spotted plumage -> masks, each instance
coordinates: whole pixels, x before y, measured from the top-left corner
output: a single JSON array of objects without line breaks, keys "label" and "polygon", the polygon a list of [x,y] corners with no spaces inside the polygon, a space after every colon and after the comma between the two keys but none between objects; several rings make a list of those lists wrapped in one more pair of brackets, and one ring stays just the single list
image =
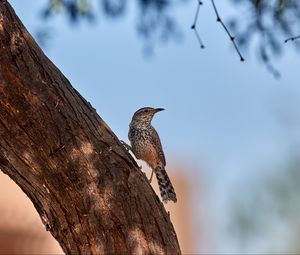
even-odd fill
[{"label": "spotted plumage", "polygon": [[151,168],[154,172],[156,176],[163,201],[166,202],[170,200],[176,202],[177,200],[175,192],[171,182],[165,170],[166,162],[160,139],[157,132],[151,124],[151,121],[155,113],[163,110],[162,108],[158,108],[144,107],[135,112],[132,119],[129,130],[128,137],[131,144],[131,149],[137,159],[144,160]]}]

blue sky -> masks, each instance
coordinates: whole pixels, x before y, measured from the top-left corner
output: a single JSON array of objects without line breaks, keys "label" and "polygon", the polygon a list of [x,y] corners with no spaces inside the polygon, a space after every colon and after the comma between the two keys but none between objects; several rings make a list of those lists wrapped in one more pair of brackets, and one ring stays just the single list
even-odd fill
[{"label": "blue sky", "polygon": [[[201,50],[190,28],[196,7],[196,1],[190,1],[172,10],[178,22],[183,36],[180,40],[167,43],[156,43],[153,56],[146,56],[143,52],[143,42],[137,34],[135,27],[137,20],[135,7],[131,2],[126,16],[115,21],[100,17],[95,24],[84,23],[71,27],[64,17],[59,17],[44,23],[38,13],[47,1],[19,0],[10,0],[12,5],[29,31],[34,34],[38,29],[44,26],[52,28],[54,33],[45,52],[71,82],[76,89],[96,108],[99,114],[120,138],[127,140],[128,125],[135,110],[143,106],[164,107],[166,111],[159,113],[153,122],[160,134],[168,162],[176,159],[196,166],[188,170],[188,175],[204,174],[207,178],[211,196],[211,210],[219,209],[226,210],[226,203],[232,193],[239,192],[240,185],[246,184],[250,178],[260,175],[262,170],[269,169],[286,159],[296,138],[299,125],[297,121],[299,114],[296,109],[300,94],[299,83],[299,57],[289,44],[284,45],[287,49],[284,56],[273,64],[283,73],[281,79],[276,80],[256,58],[254,54],[244,54],[247,62],[241,63],[225,33],[215,19],[215,15],[209,1],[205,1],[203,6],[200,10],[199,31],[206,46],[205,50]],[[225,21],[228,14],[235,12],[231,5],[224,2],[216,1],[219,6],[219,10]],[[220,242],[219,250],[233,248]],[[216,221],[224,222],[224,218],[217,215]],[[292,125],[285,125],[288,117]]]}]

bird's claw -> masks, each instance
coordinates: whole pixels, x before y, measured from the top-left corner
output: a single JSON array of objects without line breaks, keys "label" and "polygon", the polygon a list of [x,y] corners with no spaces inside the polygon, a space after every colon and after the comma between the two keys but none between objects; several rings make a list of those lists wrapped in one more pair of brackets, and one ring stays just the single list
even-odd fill
[{"label": "bird's claw", "polygon": [[130,149],[131,151],[131,146],[127,144],[127,143],[122,140],[120,140],[121,143],[129,153]]}]

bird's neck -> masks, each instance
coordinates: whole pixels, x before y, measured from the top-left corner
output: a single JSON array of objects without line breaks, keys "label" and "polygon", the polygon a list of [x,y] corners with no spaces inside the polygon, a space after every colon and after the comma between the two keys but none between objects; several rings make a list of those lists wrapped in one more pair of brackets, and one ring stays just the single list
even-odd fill
[{"label": "bird's neck", "polygon": [[151,128],[151,122],[147,122],[135,121],[133,120],[130,124],[130,128],[138,129],[141,130],[146,129],[144,130]]}]

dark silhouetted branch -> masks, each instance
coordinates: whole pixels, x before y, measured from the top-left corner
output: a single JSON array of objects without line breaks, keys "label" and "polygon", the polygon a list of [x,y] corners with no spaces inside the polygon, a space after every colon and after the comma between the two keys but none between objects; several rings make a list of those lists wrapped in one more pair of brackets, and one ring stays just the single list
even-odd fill
[{"label": "dark silhouetted branch", "polygon": [[222,26],[226,32],[233,44],[235,49],[239,56],[241,61],[245,61],[245,60],[241,54],[239,49],[238,49],[237,45],[235,41],[235,37],[233,37],[224,23],[221,19],[215,4],[214,1],[215,0],[211,0],[215,13],[217,17],[217,22],[220,22]]},{"label": "dark silhouetted branch", "polygon": [[197,29],[197,24],[199,12],[200,6],[200,5],[204,4],[199,0],[198,1],[198,3],[195,15],[193,25],[192,23],[191,29],[194,30],[195,35],[199,43],[201,48],[203,49],[205,47],[201,39]]},{"label": "dark silhouetted branch", "polygon": [[284,40],[284,43],[287,43],[289,41],[293,41],[299,39],[300,39],[300,35],[297,36],[288,38]]}]

